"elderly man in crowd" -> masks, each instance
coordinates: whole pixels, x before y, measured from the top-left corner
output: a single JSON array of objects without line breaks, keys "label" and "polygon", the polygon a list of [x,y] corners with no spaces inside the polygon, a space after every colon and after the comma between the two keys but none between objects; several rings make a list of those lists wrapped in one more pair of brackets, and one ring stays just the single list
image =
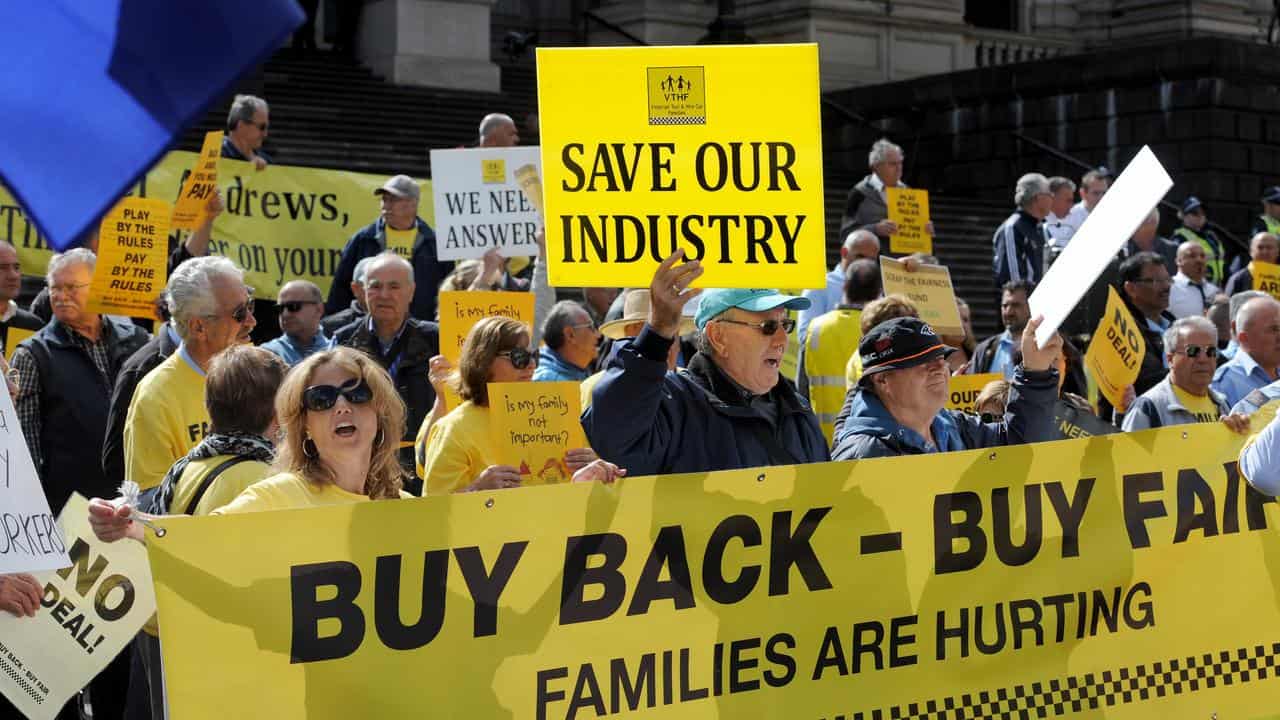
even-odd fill
[{"label": "elderly man in crowd", "polygon": [[[841,225],[841,235],[845,236],[854,229],[866,230],[885,240],[898,231],[896,224],[888,219],[886,188],[908,188],[902,178],[905,157],[902,148],[884,137],[873,144],[868,157],[868,166],[871,172],[854,186],[848,195]],[[925,226],[928,233],[933,234],[933,227],[931,222]]]},{"label": "elderly man in crowd", "polygon": [[1233,407],[1253,391],[1275,382],[1280,364],[1280,303],[1269,296],[1262,296],[1248,301],[1241,307],[1234,323],[1237,348],[1232,358],[1215,372],[1212,384],[1214,390],[1225,396],[1228,407]]},{"label": "elderly man in crowd", "polygon": [[1190,240],[1201,244],[1206,254],[1206,273],[1208,280],[1220,286],[1226,283],[1227,277],[1225,270],[1225,253],[1223,245],[1214,232],[1207,227],[1208,222],[1206,208],[1197,196],[1191,195],[1186,198],[1178,214],[1181,224],[1173,233],[1174,241],[1179,243]]},{"label": "elderly man in crowd", "polygon": [[1202,247],[1193,241],[1186,241],[1179,246],[1177,252],[1177,273],[1173,278],[1173,284],[1170,291],[1169,312],[1177,318],[1196,316],[1203,316],[1221,290],[1205,278],[1206,256]]},{"label": "elderly man in crowd", "polygon": [[263,348],[277,355],[291,367],[297,364],[310,355],[328,348],[331,342],[320,327],[324,306],[323,296],[318,286],[308,280],[294,280],[285,284],[278,293],[279,323],[282,335],[262,345]]},{"label": "elderly man in crowd", "polygon": [[422,482],[416,477],[412,443],[423,421],[431,411],[437,397],[429,378],[430,359],[440,353],[439,326],[435,322],[416,319],[410,315],[411,303],[416,294],[414,268],[406,259],[388,250],[377,256],[366,271],[365,291],[369,314],[366,320],[352,323],[340,329],[333,338],[333,343],[358,349],[375,359],[390,375],[407,411],[404,437],[384,439],[399,444],[401,465],[406,469],[405,489],[416,495],[421,495]]},{"label": "elderly man in crowd", "polygon": [[1067,244],[1078,228],[1071,224],[1069,217],[1073,206],[1076,189],[1076,184],[1068,178],[1060,176],[1056,176],[1048,179],[1050,191],[1053,196],[1050,212],[1045,219],[1045,232],[1050,245],[1058,252],[1065,248]]},{"label": "elderly man in crowd", "polygon": [[807,338],[809,324],[815,319],[831,311],[844,302],[845,289],[848,269],[853,262],[859,259],[877,260],[881,251],[880,241],[873,232],[862,229],[854,229],[846,234],[840,250],[840,262],[826,275],[826,287],[822,289],[811,289],[803,291],[802,295],[810,300],[812,305],[798,314],[799,330],[798,340],[802,348]]},{"label": "elderly man in crowd", "polygon": [[106,433],[111,391],[121,367],[129,357],[147,343],[147,333],[130,323],[88,312],[89,290],[96,260],[91,250],[78,248],[56,256],[49,262],[47,280],[51,290],[53,321],[37,333],[19,345],[12,358],[20,389],[14,405],[34,464],[53,512],[57,514],[73,491],[89,497],[108,495],[116,488],[107,483],[101,464],[102,444]]},{"label": "elderly man in crowd", "polygon": [[354,298],[352,287],[355,266],[359,260],[390,250],[409,260],[416,283],[410,308],[412,317],[419,319],[436,318],[438,287],[452,269],[452,263],[439,261],[436,254],[436,241],[434,232],[418,215],[420,188],[413,179],[405,175],[398,175],[389,179],[373,193],[380,198],[381,208],[379,218],[353,235],[344,248],[330,290],[325,310],[331,314],[346,309]]},{"label": "elderly man in crowd", "polygon": [[8,242],[0,241],[0,303],[3,307],[0,317],[0,341],[6,350],[10,350],[8,332],[10,327],[33,332],[43,328],[46,323],[34,314],[19,307],[15,300],[20,293],[22,276],[20,262],[16,249]]},{"label": "elderly man in crowd", "polygon": [[509,115],[498,113],[492,113],[485,116],[480,123],[478,133],[478,147],[513,147],[519,144],[519,134],[515,123]]},{"label": "elderly man in crowd", "polygon": [[1044,248],[1045,240],[1042,222],[1049,213],[1053,199],[1047,179],[1039,173],[1028,173],[1019,178],[1015,187],[1014,200],[1017,210],[995,230],[993,238],[993,270],[996,287],[1002,287],[1010,281],[1026,280],[1036,285],[1044,274]]},{"label": "elderly man in crowd", "polygon": [[[1211,388],[1217,357],[1217,332],[1212,323],[1202,316],[1191,316],[1176,320],[1162,336],[1169,372],[1163,380],[1140,396],[1125,415],[1122,427],[1125,432],[1174,425],[1217,421],[1231,415],[1231,407],[1222,395]],[[1233,428],[1238,428],[1239,418],[1234,416],[1230,422]]]},{"label": "elderly man in crowd", "polygon": [[[1255,234],[1250,241],[1249,252],[1250,260],[1255,261],[1275,264],[1280,256],[1280,242],[1275,235],[1269,232],[1261,232]],[[1226,294],[1231,296],[1243,291],[1255,289],[1251,263],[1230,276],[1226,284]]]},{"label": "elderly man in crowd", "polygon": [[1166,239],[1158,235],[1160,216],[1158,207],[1153,207],[1148,215],[1121,249],[1120,258],[1122,260],[1140,252],[1153,252],[1160,256],[1164,263],[1169,274],[1173,275],[1177,271],[1176,258],[1179,244]]},{"label": "elderly man in crowd", "polygon": [[157,365],[138,384],[130,402],[124,427],[125,476],[144,489],[157,486],[172,464],[196,446],[207,434],[210,421],[204,399],[206,370],[212,357],[230,345],[248,343],[255,324],[253,292],[244,282],[243,271],[221,255],[191,259],[175,270],[166,288],[166,297],[174,331],[182,340],[175,352]]},{"label": "elderly man in crowd", "polygon": [[1013,373],[1012,359],[1018,346],[1023,330],[1030,319],[1030,311],[1028,299],[1034,287],[1028,281],[1020,280],[1007,282],[1003,287],[1000,309],[1005,331],[982,340],[975,348],[969,367],[968,372],[973,374],[990,373],[1001,373],[1008,377]]},{"label": "elderly man in crowd", "polygon": [[848,266],[843,302],[834,309],[814,320],[809,336],[802,342],[799,355],[797,384],[800,395],[807,398],[823,429],[824,437],[831,439],[836,417],[844,401],[846,368],[849,358],[856,353],[861,334],[862,308],[882,295],[882,281],[879,264],[872,259],[857,259]]},{"label": "elderly man in crowd", "polygon": [[235,96],[227,116],[227,132],[224,136],[221,151],[221,157],[253,163],[257,170],[263,170],[272,160],[261,148],[268,135],[269,125],[269,107],[263,99],[251,95],[243,94]]},{"label": "elderly man in crowd", "polygon": [[325,335],[331,337],[337,330],[350,323],[364,318],[369,313],[365,304],[364,283],[368,265],[375,259],[371,256],[361,259],[355,266],[350,287],[352,298],[349,307],[334,313],[326,315],[321,322],[321,328]]},{"label": "elderly man in crowd", "polygon": [[[794,325],[785,311],[808,307],[809,300],[765,290],[686,291],[703,272],[699,260],[678,264],[685,255],[680,249],[661,263],[650,286],[651,308],[647,324],[633,342],[621,346],[611,359],[605,375],[595,387],[591,406],[581,419],[591,446],[604,459],[625,466],[632,475],[696,472],[828,460],[827,446],[817,419],[791,383],[778,372]],[[683,307],[700,293],[702,298],[696,318],[698,351],[681,373],[668,373],[667,358],[679,331]]]},{"label": "elderly man in crowd", "polygon": [[582,306],[572,301],[562,301],[555,304],[543,324],[542,337],[545,344],[539,352],[538,365],[531,378],[536,382],[561,381],[581,382],[590,375],[588,368],[597,357],[600,337],[593,320]]},{"label": "elderly man in crowd", "polygon": [[1020,340],[1024,363],[1014,373],[1004,421],[986,424],[972,415],[946,409],[950,377],[945,358],[951,351],[924,321],[906,316],[881,323],[863,336],[859,349],[863,370],[858,386],[849,393],[836,425],[832,459],[843,460],[952,451],[1050,440],[1055,438],[1053,416],[1058,390],[1058,371],[1055,365],[1061,351],[1062,340],[1057,334],[1041,349],[1033,337],[1042,317],[1031,321]]}]

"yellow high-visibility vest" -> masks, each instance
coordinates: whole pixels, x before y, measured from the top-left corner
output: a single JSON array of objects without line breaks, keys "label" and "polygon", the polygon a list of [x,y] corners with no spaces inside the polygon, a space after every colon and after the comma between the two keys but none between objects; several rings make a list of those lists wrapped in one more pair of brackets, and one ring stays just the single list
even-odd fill
[{"label": "yellow high-visibility vest", "polygon": [[805,343],[804,364],[805,373],[808,379],[808,392],[810,404],[821,425],[823,432],[829,442],[833,440],[834,422],[842,407],[846,396],[846,367],[851,355],[856,356],[860,336],[861,309],[837,309],[819,316],[810,323]]}]

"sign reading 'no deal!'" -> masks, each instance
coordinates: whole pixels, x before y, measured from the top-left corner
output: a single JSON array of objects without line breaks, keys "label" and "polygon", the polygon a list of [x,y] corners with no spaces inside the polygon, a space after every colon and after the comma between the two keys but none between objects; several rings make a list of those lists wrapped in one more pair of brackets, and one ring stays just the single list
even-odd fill
[{"label": "sign reading 'no deal!'", "polygon": [[490,249],[497,249],[504,257],[537,255],[535,237],[541,221],[537,207],[522,189],[522,177],[539,175],[540,156],[538,147],[431,150],[431,160],[438,258],[452,260],[481,257]]},{"label": "sign reading 'no deal!'", "polygon": [[825,239],[817,45],[731,47],[538,48],[537,58],[549,277],[556,286],[647,286],[661,260],[679,248],[706,268],[698,286],[816,288],[824,286]]}]

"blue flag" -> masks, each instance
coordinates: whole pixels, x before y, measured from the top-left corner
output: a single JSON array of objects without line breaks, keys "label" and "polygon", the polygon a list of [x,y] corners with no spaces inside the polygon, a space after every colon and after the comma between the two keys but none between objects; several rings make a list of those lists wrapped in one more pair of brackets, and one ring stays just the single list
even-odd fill
[{"label": "blue flag", "polygon": [[0,2],[0,176],[55,248],[62,251],[95,225],[116,201],[167,151],[181,132],[202,116],[211,103],[223,97],[241,75],[265,61],[305,18],[294,0],[38,0],[34,2]]}]

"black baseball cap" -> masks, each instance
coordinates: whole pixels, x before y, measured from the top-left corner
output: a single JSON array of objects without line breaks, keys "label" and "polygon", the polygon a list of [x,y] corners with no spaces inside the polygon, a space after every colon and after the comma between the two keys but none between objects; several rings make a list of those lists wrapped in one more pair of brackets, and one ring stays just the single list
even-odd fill
[{"label": "black baseball cap", "polygon": [[1273,186],[1266,190],[1261,199],[1264,202],[1274,204],[1280,204],[1280,186]]},{"label": "black baseball cap", "polygon": [[862,380],[882,371],[910,368],[951,354],[956,349],[947,346],[926,322],[916,317],[898,317],[878,324],[864,335],[859,344],[859,353],[862,364]]},{"label": "black baseball cap", "polygon": [[1193,195],[1187,197],[1182,206],[1181,210],[1183,214],[1191,213],[1198,211],[1203,212],[1203,204],[1198,197]]}]

